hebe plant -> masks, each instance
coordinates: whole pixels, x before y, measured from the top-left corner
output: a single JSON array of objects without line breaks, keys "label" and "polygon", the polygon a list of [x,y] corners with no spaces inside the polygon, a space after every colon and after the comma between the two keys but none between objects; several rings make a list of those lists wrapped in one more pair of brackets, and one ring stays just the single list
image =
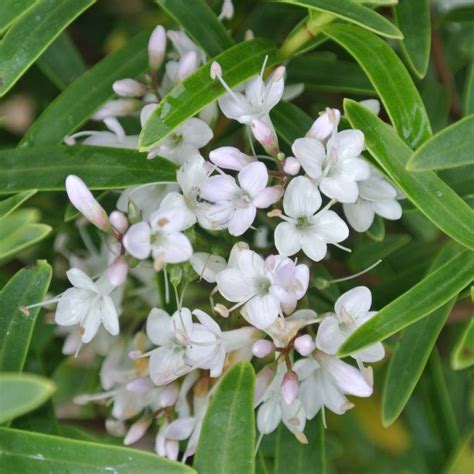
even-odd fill
[{"label": "hebe plant", "polygon": [[[474,360],[474,328],[470,304],[474,266],[474,219],[472,210],[474,129],[474,77],[472,40],[473,2],[414,0],[322,0],[241,1],[158,0],[154,3],[82,0],[3,0],[0,6],[0,86],[4,146],[0,154],[0,250],[1,271],[0,314],[0,470],[4,472],[191,472],[208,473],[439,472],[468,473],[472,468],[472,419],[468,370]],[[31,105],[41,111],[30,127]],[[106,42],[110,51],[101,58],[96,56]]]}]

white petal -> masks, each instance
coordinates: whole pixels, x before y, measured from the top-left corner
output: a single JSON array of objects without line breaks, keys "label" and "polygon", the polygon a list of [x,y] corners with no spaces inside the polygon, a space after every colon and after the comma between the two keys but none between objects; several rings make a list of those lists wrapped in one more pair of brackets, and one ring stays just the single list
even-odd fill
[{"label": "white petal", "polygon": [[230,268],[219,273],[216,277],[216,279],[219,291],[226,300],[233,302],[240,302],[245,301],[253,295],[256,290],[246,278],[244,274],[239,269]]},{"label": "white petal", "polygon": [[216,275],[227,267],[227,262],[223,257],[216,255],[206,253],[202,252],[198,252],[193,254],[190,260],[191,265],[196,273],[207,282],[212,283],[216,283]]},{"label": "white petal", "polygon": [[177,419],[169,424],[166,428],[164,432],[165,437],[169,439],[181,441],[187,439],[191,434],[196,424],[196,420],[195,417],[188,416],[190,417],[182,417]]},{"label": "white petal", "polygon": [[201,197],[211,202],[225,201],[229,201],[234,198],[235,194],[239,192],[239,188],[236,183],[234,178],[228,175],[212,176],[205,181],[201,187]]},{"label": "white petal", "polygon": [[315,383],[318,378],[313,377],[305,381],[300,384],[300,388],[298,396],[304,408],[306,416],[309,420],[313,419],[322,407],[324,403],[323,402],[322,391],[321,384]]},{"label": "white petal", "polygon": [[243,153],[237,148],[229,146],[223,146],[209,152],[209,157],[210,161],[215,164],[221,168],[239,171],[248,164],[256,160],[254,158]]},{"label": "white petal", "polygon": [[233,92],[240,100],[235,100],[231,95],[227,94],[219,99],[218,102],[222,112],[226,117],[239,121],[241,123],[250,123],[252,119],[251,113],[251,109],[250,105],[244,95],[238,92]]},{"label": "white petal", "polygon": [[96,335],[98,330],[101,323],[101,304],[91,304],[91,305],[87,314],[81,325],[83,332],[81,339],[84,344],[89,343]]},{"label": "white petal", "polygon": [[144,259],[149,256],[151,251],[150,236],[150,226],[145,222],[141,222],[131,226],[123,238],[123,243],[127,251],[133,256],[139,259]]},{"label": "white petal", "polygon": [[154,350],[150,353],[149,366],[149,371],[150,377],[156,385],[162,386],[170,383],[191,370],[191,367],[187,366],[184,361],[184,350],[179,351],[175,350],[169,346],[163,346]]},{"label": "white petal", "polygon": [[146,329],[147,337],[156,345],[162,346],[170,344],[174,339],[174,326],[171,318],[167,312],[158,308],[153,308],[149,314],[146,323]]},{"label": "white petal", "polygon": [[70,288],[64,292],[59,301],[55,314],[55,322],[60,325],[64,326],[68,326],[80,323],[88,312],[91,300],[91,299],[95,294],[88,291],[74,288]]},{"label": "white petal", "polygon": [[274,186],[265,188],[256,195],[253,200],[253,204],[258,208],[263,209],[267,208],[278,201],[282,197],[283,193],[283,188],[279,184]]},{"label": "white petal", "polygon": [[322,202],[320,194],[317,188],[310,179],[302,176],[298,176],[290,181],[285,193],[283,201],[283,206],[286,214],[291,217],[295,218],[312,216],[320,207]]},{"label": "white petal", "polygon": [[343,209],[346,217],[350,224],[352,228],[358,232],[364,232],[369,229],[373,222],[375,214],[371,203],[362,199],[358,199],[355,203],[347,203],[343,204]]},{"label": "white petal", "polygon": [[301,249],[301,245],[302,237],[300,233],[293,224],[286,222],[282,222],[276,227],[274,236],[275,244],[277,249],[280,254],[286,256],[290,256],[295,254]]},{"label": "white petal", "polygon": [[274,431],[278,426],[281,420],[281,409],[279,404],[274,402],[267,402],[262,404],[258,410],[257,417],[257,423],[258,431],[263,434],[268,434]]},{"label": "white petal", "polygon": [[292,149],[294,155],[298,160],[305,171],[311,178],[316,179],[320,177],[322,173],[321,167],[325,157],[326,153],[324,145],[318,140],[311,138],[301,138],[294,141]]},{"label": "white petal", "polygon": [[72,268],[66,272],[66,274],[69,280],[74,287],[95,292],[97,292],[97,288],[91,278],[84,273],[84,272],[77,268]]},{"label": "white petal", "polygon": [[101,304],[101,319],[105,329],[112,335],[115,336],[119,334],[119,328],[118,317],[117,312],[112,300],[109,296],[103,296]]},{"label": "white petal", "polygon": [[336,384],[344,393],[361,397],[369,397],[372,393],[372,387],[368,385],[362,374],[354,367],[332,356],[325,356],[326,360],[324,367],[330,374]]},{"label": "white petal", "polygon": [[383,359],[385,355],[384,345],[380,342],[378,342],[350,355],[362,362],[369,362],[367,363],[377,362]]},{"label": "white petal", "polygon": [[354,181],[367,180],[370,175],[370,166],[368,162],[363,159],[359,158],[351,158],[347,159],[338,161],[338,168],[340,173],[345,179]]},{"label": "white petal", "polygon": [[265,95],[265,85],[260,75],[257,75],[249,80],[246,84],[245,91],[245,95],[250,104],[254,107],[259,107],[263,102]]},{"label": "white petal", "polygon": [[336,313],[341,320],[344,320],[344,311],[355,320],[365,317],[370,309],[372,302],[372,298],[370,290],[364,286],[358,286],[346,292],[338,298],[335,304],[335,309]]},{"label": "white petal", "polygon": [[216,335],[220,334],[221,332],[220,326],[216,323],[214,319],[202,310],[197,309],[192,312],[192,314],[196,316],[200,323],[204,326],[210,331]]},{"label": "white petal", "polygon": [[349,235],[349,229],[343,220],[333,211],[329,210],[325,211],[321,211],[312,218],[311,221],[314,226],[314,230],[322,239],[328,243],[338,243],[346,239]]},{"label": "white petal", "polygon": [[267,112],[271,110],[274,106],[278,104],[281,99],[284,92],[284,82],[283,78],[275,81],[272,76],[267,84],[265,94],[266,92],[266,108]]},{"label": "white petal", "polygon": [[302,237],[302,249],[307,256],[314,261],[317,262],[323,259],[327,252],[327,246],[326,242],[321,239],[317,233],[306,232]]},{"label": "white petal", "polygon": [[248,192],[251,197],[257,196],[256,195],[265,188],[268,181],[268,174],[266,166],[261,162],[254,162],[247,165],[239,172],[238,177],[241,188]]},{"label": "white petal", "polygon": [[191,244],[187,236],[180,232],[176,232],[167,235],[162,245],[152,247],[152,252],[155,257],[163,256],[163,261],[166,263],[180,263],[189,260],[193,253]]},{"label": "white petal", "polygon": [[250,227],[254,221],[256,216],[256,207],[251,204],[244,208],[236,208],[232,216],[229,221],[228,226],[229,233],[234,236],[239,236],[246,232]]},{"label": "white petal", "polygon": [[258,295],[254,297],[249,301],[244,306],[248,319],[251,324],[259,329],[264,329],[272,325],[278,317],[279,311],[279,306],[277,301],[272,294],[262,295]]},{"label": "white petal", "polygon": [[320,189],[322,193],[331,198],[337,199],[339,202],[346,203],[351,203],[356,201],[358,196],[358,187],[356,181],[346,181],[338,177],[326,177],[321,180],[320,185]]},{"label": "white petal", "polygon": [[339,322],[335,316],[326,316],[320,324],[318,330],[316,340],[316,347],[330,355],[336,354],[339,348],[345,340],[346,338],[339,326]]},{"label": "white petal", "polygon": [[378,201],[373,203],[373,208],[376,213],[381,216],[387,219],[392,220],[396,220],[401,218],[402,214],[402,209],[400,204],[395,199],[386,200]]},{"label": "white petal", "polygon": [[334,138],[331,142],[331,144],[336,150],[338,158],[344,160],[350,158],[358,157],[362,152],[364,148],[364,137],[363,133],[359,130],[345,130],[336,134]]},{"label": "white petal", "polygon": [[382,178],[372,177],[359,183],[359,193],[361,197],[367,200],[373,201],[377,201],[387,199],[392,199],[396,198],[397,194],[396,190],[389,182]]},{"label": "white petal", "polygon": [[197,148],[202,148],[212,139],[213,135],[211,128],[204,121],[197,118],[191,118],[184,123],[178,130],[178,133],[182,134],[184,141],[193,145]]}]

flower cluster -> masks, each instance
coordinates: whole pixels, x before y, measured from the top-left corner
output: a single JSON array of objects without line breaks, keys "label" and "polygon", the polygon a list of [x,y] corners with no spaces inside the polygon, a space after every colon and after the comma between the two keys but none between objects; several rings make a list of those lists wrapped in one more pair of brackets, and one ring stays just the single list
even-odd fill
[{"label": "flower cluster", "polygon": [[[213,62],[210,81],[219,81],[227,92],[217,102],[224,116],[244,125],[251,141],[250,151],[226,145],[202,152],[214,136],[213,125],[219,112],[216,103],[184,123],[147,153],[149,160],[161,155],[179,165],[176,184],[150,184],[121,191],[115,209],[109,215],[78,176],[68,176],[65,186],[71,203],[99,230],[104,246],[99,253],[88,241],[89,258],[82,259],[69,255],[72,268],[66,273],[72,287],[52,301],[57,302],[55,323],[69,328],[64,350],[68,355],[86,350],[105,355],[99,377],[104,392],[76,397],[76,403],[107,399],[112,406],[106,426],[111,433],[125,435],[124,444],[134,443],[153,425],[157,426],[156,453],[176,460],[179,455],[179,441],[188,440],[183,459],[194,454],[205,412],[224,372],[239,360],[259,359],[255,403],[258,429],[262,436],[275,430],[281,421],[304,444],[304,424],[326,408],[340,415],[353,406],[346,396],[369,397],[373,389],[372,369],[367,365],[385,357],[381,342],[351,355],[354,363],[338,359],[337,351],[346,338],[375,314],[371,309],[371,291],[360,285],[339,296],[332,311],[319,315],[309,302],[313,269],[335,248],[350,250],[340,244],[349,238],[350,228],[360,233],[370,228],[376,214],[390,220],[402,216],[396,188],[364,157],[364,134],[359,130],[342,129],[340,111],[327,108],[291,147],[291,155],[282,150],[269,113],[285,95],[285,67],[279,66],[265,78],[265,68],[236,91],[228,86],[220,64]],[[103,121],[108,131],[80,132],[65,138],[69,145],[81,137],[83,144],[137,148],[138,136],[127,136],[118,119],[125,115],[138,116],[143,127],[166,93],[207,61],[205,54],[181,31],[167,31],[158,25],[149,41],[150,74],[142,81],[124,79],[113,84],[118,98],[104,105],[92,118]],[[232,2],[225,2],[221,18],[232,17]],[[378,101],[365,101],[364,105],[377,114]],[[167,52],[167,39],[172,43],[172,52]],[[264,151],[256,155],[254,144]]]}]

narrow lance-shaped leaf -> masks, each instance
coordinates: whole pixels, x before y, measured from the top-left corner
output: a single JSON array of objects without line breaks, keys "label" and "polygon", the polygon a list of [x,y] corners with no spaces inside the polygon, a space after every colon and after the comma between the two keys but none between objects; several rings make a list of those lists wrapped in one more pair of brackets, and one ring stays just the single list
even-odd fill
[{"label": "narrow lance-shaped leaf", "polygon": [[105,472],[119,473],[136,472],[143,474],[154,474],[158,473],[175,474],[190,474],[196,472],[191,468],[181,463],[170,461],[155,454],[137,450],[90,442],[82,441],[12,429],[0,429],[0,463],[5,472],[34,472],[41,474],[65,472],[78,473]]},{"label": "narrow lance-shaped leaf", "polygon": [[33,189],[33,190],[20,193],[10,197],[1,201],[0,202],[0,220],[8,216],[12,212],[33,196],[38,191]]},{"label": "narrow lance-shaped leaf", "polygon": [[21,141],[22,145],[56,144],[62,142],[65,136],[73,132],[88,120],[98,108],[114,95],[112,85],[116,80],[128,77],[134,78],[145,72],[148,67],[147,45],[150,33],[149,29],[134,37],[122,48],[106,57],[72,83],[51,103],[33,124]]},{"label": "narrow lance-shaped leaf", "polygon": [[33,410],[45,402],[52,394],[55,388],[54,384],[49,379],[32,374],[0,373],[0,423],[3,423]]},{"label": "narrow lance-shaped leaf", "polygon": [[33,268],[25,268],[16,273],[0,292],[0,370],[21,372],[25,361],[33,329],[40,308],[32,308],[27,316],[19,309],[21,307],[41,302],[48,288],[51,279],[52,269],[45,261],[39,261]]},{"label": "narrow lance-shaped leaf", "polygon": [[469,65],[467,76],[465,82],[463,101],[464,115],[474,114],[474,61]]},{"label": "narrow lance-shaped leaf", "polygon": [[474,364],[474,317],[472,317],[463,330],[458,341],[453,349],[451,356],[451,367],[455,370],[461,370],[471,366]]},{"label": "narrow lance-shaped leaf", "polygon": [[419,148],[410,159],[407,164],[406,168],[411,171],[444,169],[462,166],[470,164],[474,164],[474,115],[470,115],[446,128],[437,134]]},{"label": "narrow lance-shaped leaf", "polygon": [[[140,150],[147,150],[167,136],[182,123],[196,114],[224,94],[225,90],[217,80],[213,81],[210,76],[211,61],[202,67],[182,83],[173,88],[147,120],[140,136]],[[238,44],[215,57],[216,61],[222,66],[223,76],[229,86],[234,87],[259,73],[265,58],[268,54],[267,67],[275,64],[278,60],[274,47],[267,41],[260,39],[256,39]]]},{"label": "narrow lance-shaped leaf", "polygon": [[175,173],[176,167],[172,162],[160,157],[148,161],[145,155],[135,150],[82,145],[72,146],[43,146],[0,150],[0,194],[35,189],[43,191],[55,191],[64,190],[64,181],[68,175],[73,174],[81,177],[91,189],[112,189],[156,182],[170,182],[175,181]]},{"label": "narrow lance-shaped leaf", "polygon": [[296,5],[307,8],[314,11],[328,13],[335,17],[354,24],[383,36],[400,39],[403,38],[403,34],[389,21],[384,17],[376,12],[365,6],[351,1],[343,0],[273,0]]},{"label": "narrow lance-shaped leaf", "polygon": [[288,102],[281,102],[271,111],[270,115],[277,134],[290,146],[291,146],[296,139],[305,135],[307,131],[311,128],[313,121],[309,115],[308,115],[297,106]]},{"label": "narrow lance-shaped leaf", "polygon": [[18,20],[24,14],[34,5],[36,0],[3,0],[0,4],[0,34],[2,34],[13,22]]},{"label": "narrow lance-shaped leaf", "polygon": [[60,1],[54,0],[40,0],[26,12],[10,29],[0,43],[0,98],[7,92],[43,52],[73,20],[85,10],[94,4],[96,0],[64,0]]},{"label": "narrow lance-shaped leaf", "polygon": [[224,25],[218,19],[212,10],[204,0],[194,0],[190,3],[189,0],[155,0],[157,4],[163,8],[188,34],[210,57],[214,56],[233,46],[234,42]]},{"label": "narrow lance-shaped leaf", "polygon": [[418,208],[423,213],[439,228],[448,235],[466,247],[474,249],[474,211],[448,186],[433,172],[408,173],[405,168],[408,161],[412,154],[412,150],[404,143],[392,128],[362,106],[350,100],[345,100],[344,107],[348,118],[354,128],[362,130],[364,134],[367,148],[374,158],[387,174]]},{"label": "narrow lance-shaped leaf", "polygon": [[474,277],[474,253],[466,250],[431,273],[408,291],[390,303],[381,310],[370,320],[359,328],[344,342],[339,351],[339,355],[345,356],[376,342],[381,341],[428,315],[446,303],[466,287]]},{"label": "narrow lance-shaped leaf", "polygon": [[395,16],[398,26],[403,34],[404,38],[401,44],[402,50],[406,58],[409,65],[413,71],[420,79],[424,77],[428,68],[430,56],[431,42],[430,0],[399,0],[398,4],[394,8]]},{"label": "narrow lance-shaped leaf", "polygon": [[426,140],[431,136],[431,129],[428,117],[422,100],[409,74],[398,56],[384,41],[373,34],[351,25],[335,24],[323,27],[323,33],[346,49],[356,60],[367,75],[384,106],[395,128],[399,134],[408,145],[415,147]]},{"label": "narrow lance-shaped leaf", "polygon": [[237,364],[225,374],[212,400],[204,420],[199,442],[195,456],[194,465],[198,472],[209,474],[233,474],[253,474],[255,470],[254,452],[255,448],[255,423],[253,405],[255,378],[254,370],[248,362],[242,362]]}]

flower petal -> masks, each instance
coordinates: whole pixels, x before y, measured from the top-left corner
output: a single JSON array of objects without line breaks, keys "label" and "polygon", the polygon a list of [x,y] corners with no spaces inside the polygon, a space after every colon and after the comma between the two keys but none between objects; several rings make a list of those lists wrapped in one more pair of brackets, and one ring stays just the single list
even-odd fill
[{"label": "flower petal", "polygon": [[275,244],[277,249],[280,254],[286,256],[290,256],[296,254],[301,248],[302,237],[300,233],[292,223],[282,222],[276,227],[274,236]]},{"label": "flower petal", "polygon": [[327,250],[327,245],[325,241],[319,237],[320,236],[316,233],[307,232],[302,235],[302,249],[307,256],[314,261],[317,262],[321,260],[326,256]]},{"label": "flower petal", "polygon": [[318,140],[311,138],[299,138],[293,143],[292,148],[293,153],[305,171],[311,178],[316,179],[320,177],[322,173],[322,164],[325,158],[326,153],[324,145]]},{"label": "flower petal", "polygon": [[255,294],[256,290],[241,271],[234,268],[229,268],[217,274],[216,279],[219,291],[226,300],[233,302],[241,302],[245,301]]},{"label": "flower petal", "polygon": [[315,215],[311,220],[317,233],[322,239],[328,243],[337,243],[346,239],[349,235],[349,230],[345,222],[333,211],[328,210],[326,211],[322,211]]},{"label": "flower petal", "polygon": [[248,192],[251,197],[254,197],[261,191],[266,187],[268,180],[268,172],[266,166],[261,162],[254,162],[247,165],[239,172],[238,177],[239,183],[241,188]]},{"label": "flower petal", "polygon": [[97,288],[91,278],[78,268],[72,268],[66,272],[67,277],[73,286],[77,288],[95,292],[97,293]]},{"label": "flower petal", "polygon": [[258,208],[263,209],[267,208],[278,201],[282,197],[283,193],[283,188],[279,184],[274,186],[265,188],[256,195],[254,196],[253,200],[253,204]]},{"label": "flower petal", "polygon": [[335,311],[339,318],[344,321],[344,316],[343,312],[347,314],[355,320],[365,317],[370,309],[372,302],[372,296],[370,290],[364,286],[358,286],[346,292],[338,298],[335,304]]},{"label": "flower petal", "polygon": [[322,202],[320,193],[317,188],[310,179],[302,176],[298,176],[290,181],[285,193],[283,201],[283,206],[286,214],[293,218],[305,217],[312,216],[320,207]]},{"label": "flower petal", "polygon": [[358,199],[355,203],[344,203],[343,206],[344,213],[348,221],[352,228],[358,232],[364,232],[369,229],[373,222],[375,214],[373,207],[373,203],[371,203],[362,199]]},{"label": "flower petal", "polygon": [[326,316],[319,326],[316,338],[316,347],[326,353],[332,355],[336,354],[339,348],[346,339],[346,335],[341,330],[339,326],[339,322],[337,318],[333,316]]},{"label": "flower petal", "polygon": [[146,323],[146,331],[148,339],[156,345],[162,346],[170,344],[174,339],[174,328],[171,316],[167,312],[162,309],[154,308],[149,313]]},{"label": "flower petal", "polygon": [[202,184],[200,193],[202,198],[211,202],[228,201],[232,200],[234,198],[235,194],[239,192],[239,188],[236,183],[234,178],[228,175],[220,175],[216,176],[213,176],[209,178]]},{"label": "flower petal", "polygon": [[239,236],[245,233],[250,227],[254,221],[256,216],[256,207],[250,204],[243,208],[239,208],[235,209],[233,214],[230,219],[228,225],[228,230],[231,235],[235,236]]},{"label": "flower petal", "polygon": [[148,257],[151,251],[150,236],[151,233],[149,225],[145,222],[141,222],[131,226],[123,238],[123,243],[127,251],[133,256],[139,259],[144,259]]},{"label": "flower petal", "polygon": [[396,220],[401,218],[402,214],[402,208],[398,201],[394,199],[384,200],[378,201],[373,203],[373,208],[376,214],[380,215],[380,216],[390,220]]},{"label": "flower petal", "polygon": [[245,304],[244,309],[250,323],[259,329],[264,329],[272,325],[277,318],[280,310],[278,302],[274,296],[270,294],[264,295],[257,295]]}]

